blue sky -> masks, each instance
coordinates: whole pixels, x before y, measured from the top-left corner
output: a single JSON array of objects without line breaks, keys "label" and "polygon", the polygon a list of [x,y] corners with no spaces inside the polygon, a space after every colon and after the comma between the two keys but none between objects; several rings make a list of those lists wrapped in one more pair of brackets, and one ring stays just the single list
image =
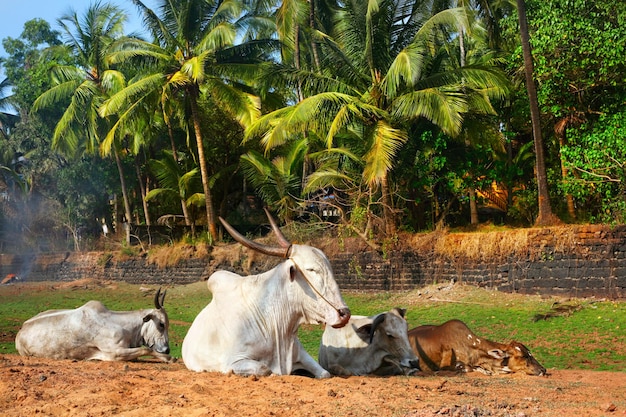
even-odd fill
[{"label": "blue sky", "polygon": [[[36,18],[40,18],[46,20],[51,26],[52,30],[59,30],[56,20],[72,8],[81,16],[94,0],[0,0],[0,56],[5,56],[5,52],[1,44],[1,40],[7,37],[18,38],[23,30],[24,23],[29,20]],[[128,33],[140,30],[140,19],[137,13],[137,9],[131,1],[127,0],[102,0],[103,3],[106,2],[117,5],[128,13],[129,17],[125,31]],[[144,0],[144,4],[154,10],[158,0]]]}]

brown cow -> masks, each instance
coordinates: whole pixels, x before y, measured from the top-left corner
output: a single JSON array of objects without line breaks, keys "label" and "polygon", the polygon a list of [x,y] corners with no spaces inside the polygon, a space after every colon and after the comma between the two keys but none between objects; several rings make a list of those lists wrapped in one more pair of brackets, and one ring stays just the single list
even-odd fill
[{"label": "brown cow", "polygon": [[546,369],[537,361],[523,344],[513,341],[508,344],[504,344],[477,337],[461,320],[451,320],[439,325],[424,325],[409,330],[408,337],[412,348],[419,358],[420,367],[422,371],[433,371],[446,370],[470,372],[475,371],[483,372],[488,375],[506,373],[521,372],[531,375],[546,376]]}]

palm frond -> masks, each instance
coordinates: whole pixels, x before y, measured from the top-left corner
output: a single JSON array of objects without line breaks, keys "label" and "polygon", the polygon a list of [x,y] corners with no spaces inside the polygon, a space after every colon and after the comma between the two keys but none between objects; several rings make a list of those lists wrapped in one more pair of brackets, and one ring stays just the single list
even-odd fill
[{"label": "palm frond", "polygon": [[72,96],[74,92],[82,82],[82,80],[71,80],[54,86],[37,97],[33,104],[33,111],[37,112],[41,109],[50,107]]},{"label": "palm frond", "polygon": [[174,197],[178,194],[176,190],[175,189],[167,188],[156,188],[149,190],[146,194],[145,199],[146,201],[150,201],[157,200],[160,196],[165,195]]},{"label": "palm frond", "polygon": [[462,124],[463,114],[468,111],[468,105],[464,94],[457,90],[451,91],[440,88],[432,88],[410,92],[399,97],[393,102],[392,113],[397,119],[404,120],[414,120],[420,117],[423,117],[441,128],[447,134],[453,136],[459,133]]},{"label": "palm frond", "polygon": [[168,80],[168,85],[169,85],[174,88],[181,88],[185,86],[190,84],[191,81],[189,77],[184,72],[180,71],[177,71],[171,75]]},{"label": "palm frond", "polygon": [[283,0],[280,4],[275,13],[275,19],[276,29],[280,38],[286,47],[293,50],[295,46],[295,32],[298,22],[302,22],[308,15],[308,8],[305,1],[297,0]]},{"label": "palm frond", "polygon": [[339,188],[345,188],[345,184],[353,184],[354,182],[351,177],[335,170],[317,170],[309,175],[302,193],[308,194],[313,193],[321,189],[330,187]]},{"label": "palm frond", "polygon": [[221,22],[211,29],[198,44],[194,51],[199,54],[209,51],[211,52],[219,50],[227,46],[232,45],[235,43],[237,35],[236,29],[230,24],[226,22]]},{"label": "palm frond", "polygon": [[179,189],[185,190],[190,189],[194,182],[198,181],[200,175],[200,171],[198,167],[195,167],[181,176],[178,182]]},{"label": "palm frond", "polygon": [[425,48],[417,45],[412,45],[397,54],[390,66],[382,82],[381,87],[387,97],[394,98],[403,85],[410,87],[414,86],[422,77],[426,66],[429,61],[430,56]]},{"label": "palm frond", "polygon": [[235,88],[219,79],[212,78],[206,81],[206,89],[214,100],[218,103],[240,123],[244,127],[250,126],[258,119],[261,113],[260,108],[261,107],[260,98],[252,94],[246,92],[239,88]]},{"label": "palm frond", "polygon": [[454,32],[458,32],[458,28],[468,28],[470,27],[467,10],[463,7],[459,7],[455,8],[451,8],[440,11],[425,22],[423,24],[417,32],[412,42],[429,46],[434,53],[434,46],[435,48],[434,37],[438,34],[441,27],[447,27],[455,29]]},{"label": "palm frond", "polygon": [[205,78],[205,73],[204,69],[205,65],[205,59],[207,55],[205,52],[204,54],[197,56],[192,57],[186,60],[180,68],[180,72],[184,73],[189,79],[198,84],[202,84]]},{"label": "palm frond", "polygon": [[101,82],[103,89],[109,93],[114,93],[123,89],[126,85],[126,80],[125,75],[121,71],[111,70],[107,70],[103,74]]},{"label": "palm frond", "polygon": [[[284,144],[294,132],[302,132],[311,131],[322,132],[326,131],[334,120],[338,125],[348,117],[342,114],[336,121],[333,115],[337,115],[344,109],[352,115],[363,118],[365,115],[377,117],[385,117],[385,112],[376,106],[361,102],[353,96],[332,92],[325,92],[307,98],[292,106],[275,111],[264,116],[250,126],[245,135],[245,141],[256,136],[261,136],[261,142],[267,150]],[[326,117],[317,117],[321,114]],[[335,130],[340,127],[336,125]]]},{"label": "palm frond", "polygon": [[379,121],[373,130],[372,136],[372,143],[367,154],[364,157],[366,163],[363,173],[363,177],[366,183],[371,185],[379,183],[387,174],[393,165],[394,158],[401,145],[405,143],[407,139],[407,133],[403,130],[393,128],[384,121]]},{"label": "palm frond", "polygon": [[189,206],[194,206],[200,208],[200,207],[204,207],[206,203],[205,196],[203,193],[194,193],[185,200],[185,203]]},{"label": "palm frond", "polygon": [[308,154],[309,158],[323,165],[325,160],[331,158],[337,159],[338,158],[346,158],[351,160],[360,164],[363,162],[360,156],[359,156],[349,149],[345,147],[333,147],[317,152],[313,152]]},{"label": "palm frond", "polygon": [[[127,62],[133,59],[137,58],[152,59],[156,62],[168,62],[173,57],[162,49],[154,45],[139,41],[131,42],[130,41],[116,43],[116,47],[121,49],[110,52],[107,56],[108,63],[112,65]],[[128,46],[125,44],[131,44]]]},{"label": "palm frond", "polygon": [[151,34],[154,39],[158,40],[167,45],[174,45],[178,42],[170,31],[166,23],[162,20],[148,7],[140,0],[131,0],[139,10],[142,16],[142,22]]},{"label": "palm frond", "polygon": [[104,117],[119,113],[124,107],[135,101],[139,98],[142,98],[151,93],[158,91],[162,88],[165,78],[163,74],[159,72],[145,76],[137,81],[130,84],[107,99],[98,110],[100,115]]}]

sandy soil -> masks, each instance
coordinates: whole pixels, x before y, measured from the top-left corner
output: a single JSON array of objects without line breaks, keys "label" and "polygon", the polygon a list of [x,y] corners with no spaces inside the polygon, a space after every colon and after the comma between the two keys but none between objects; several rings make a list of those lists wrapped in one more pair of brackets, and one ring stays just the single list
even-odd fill
[{"label": "sandy soil", "polygon": [[127,362],[90,362],[60,361],[0,354],[0,415],[5,416],[160,416],[333,416],[425,417],[438,416],[547,416],[626,416],[626,373],[570,370],[555,370],[547,377],[534,377],[521,375],[487,376],[476,373],[471,374],[380,378],[376,377],[355,377],[318,380],[297,376],[245,377],[212,373],[194,373],[186,369],[181,361],[171,364],[147,361]]}]

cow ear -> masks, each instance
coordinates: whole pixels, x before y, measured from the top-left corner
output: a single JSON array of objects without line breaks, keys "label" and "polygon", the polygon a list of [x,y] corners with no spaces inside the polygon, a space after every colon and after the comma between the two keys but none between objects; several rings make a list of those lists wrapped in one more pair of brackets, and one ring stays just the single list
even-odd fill
[{"label": "cow ear", "polygon": [[503,359],[508,357],[508,354],[502,350],[500,349],[492,349],[487,352],[489,356],[490,356],[496,359]]},{"label": "cow ear", "polygon": [[153,316],[152,314],[149,314],[143,317],[143,321],[144,323],[149,321],[152,320]]},{"label": "cow ear", "polygon": [[370,343],[370,336],[372,328],[372,323],[370,323],[359,327],[356,330],[357,335],[364,341]]},{"label": "cow ear", "polygon": [[289,269],[290,277],[290,281],[294,282],[297,273],[296,269],[293,265],[291,266],[290,267],[290,271]]}]

